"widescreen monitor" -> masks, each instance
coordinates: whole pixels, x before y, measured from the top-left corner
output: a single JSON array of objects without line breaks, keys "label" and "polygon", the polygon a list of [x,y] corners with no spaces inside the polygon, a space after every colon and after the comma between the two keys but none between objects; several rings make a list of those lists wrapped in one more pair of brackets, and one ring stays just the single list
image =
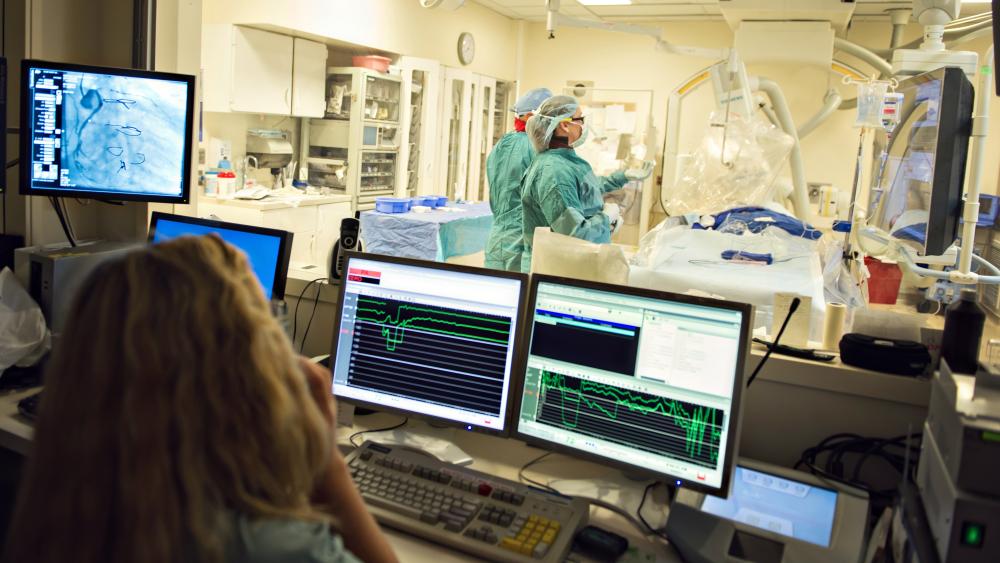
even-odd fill
[{"label": "widescreen monitor", "polygon": [[634,473],[662,479],[711,494],[726,496],[736,453],[745,360],[748,354],[752,309],[750,305],[533,274],[527,309],[522,391],[516,413],[516,434],[528,443],[613,465]]},{"label": "widescreen monitor", "polygon": [[28,60],[23,60],[21,81],[21,139],[20,162],[21,193],[28,195],[176,203],[188,203],[190,194],[195,85],[194,76]]},{"label": "widescreen monitor", "polygon": [[523,274],[367,254],[350,254],[345,265],[337,313],[331,363],[334,393],[338,399],[366,407],[424,418],[469,430],[501,435],[509,434],[508,414],[520,324],[527,283]]},{"label": "widescreen monitor", "polygon": [[871,198],[871,222],[923,256],[941,256],[956,241],[960,222],[966,165],[972,118],[973,87],[960,68],[944,67],[900,81],[896,91],[903,94],[903,102],[898,106],[899,122],[892,131],[878,130],[875,137]]},{"label": "widescreen monitor", "polygon": [[283,299],[293,239],[293,233],[286,231],[164,213],[155,211],[152,215],[149,231],[149,241],[153,244],[183,236],[200,236],[214,234],[245,253],[255,274],[263,289],[265,295],[270,299]]}]

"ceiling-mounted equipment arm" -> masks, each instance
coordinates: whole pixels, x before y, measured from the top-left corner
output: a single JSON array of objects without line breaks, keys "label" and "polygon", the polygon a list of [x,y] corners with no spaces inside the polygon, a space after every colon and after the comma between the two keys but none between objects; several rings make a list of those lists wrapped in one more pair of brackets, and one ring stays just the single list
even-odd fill
[{"label": "ceiling-mounted equipment arm", "polygon": [[607,22],[567,16],[559,13],[561,0],[545,0],[547,13],[546,28],[550,39],[554,38],[557,27],[561,26],[585,29],[596,29],[649,37],[655,41],[657,49],[674,54],[701,57],[715,60],[728,58],[730,49],[713,49],[697,47],[675,45],[662,38],[663,29],[656,27]]},{"label": "ceiling-mounted equipment arm", "polygon": [[885,76],[892,76],[894,73],[890,63],[870,50],[862,46],[841,38],[835,38],[834,43],[835,50],[839,50],[857,57],[872,66],[880,73]]},{"label": "ceiling-mounted equipment arm", "polygon": [[792,137],[794,143],[789,158],[793,188],[791,199],[797,217],[807,223],[812,221],[812,212],[809,206],[808,191],[798,134],[786,100],[780,86],[772,80],[762,77],[756,77],[750,81],[756,82],[757,89],[765,93],[769,99],[783,130]]},{"label": "ceiling-mounted equipment arm", "polygon": [[837,111],[843,101],[841,95],[834,89],[829,89],[824,98],[824,104],[817,113],[798,128],[798,137],[800,141],[808,135]]}]

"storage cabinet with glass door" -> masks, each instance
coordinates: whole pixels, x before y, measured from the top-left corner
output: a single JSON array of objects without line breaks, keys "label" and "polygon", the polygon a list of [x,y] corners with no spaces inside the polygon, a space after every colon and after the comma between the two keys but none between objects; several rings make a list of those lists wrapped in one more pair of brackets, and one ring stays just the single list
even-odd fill
[{"label": "storage cabinet with glass door", "polygon": [[328,69],[327,84],[327,104],[324,119],[311,119],[306,125],[303,138],[308,140],[309,184],[351,195],[355,210],[373,209],[376,196],[393,196],[397,180],[397,160],[400,146],[401,82],[399,77],[363,68],[349,67],[333,67]]},{"label": "storage cabinet with glass door", "polygon": [[433,60],[404,56],[398,61],[402,83],[403,112],[401,116],[401,137],[406,140],[400,146],[396,194],[401,197],[421,195],[445,195],[444,187],[437,182],[437,147],[439,116],[439,93],[441,89],[442,68],[439,62]]},{"label": "storage cabinet with glass door", "polygon": [[443,179],[445,192],[450,198],[477,201],[489,201],[489,191],[486,170],[486,161],[496,142],[508,129],[511,115],[508,110],[514,84],[460,69],[445,68],[442,95],[443,128],[440,132],[439,169]]},{"label": "storage cabinet with glass door", "polygon": [[513,89],[513,83],[498,80],[484,76],[478,76],[479,89],[477,97],[473,102],[474,107],[472,113],[473,122],[470,146],[469,175],[467,197],[472,200],[489,201],[489,189],[486,164],[488,156],[499,141],[512,126],[513,114],[510,109],[514,103],[509,99]]}]

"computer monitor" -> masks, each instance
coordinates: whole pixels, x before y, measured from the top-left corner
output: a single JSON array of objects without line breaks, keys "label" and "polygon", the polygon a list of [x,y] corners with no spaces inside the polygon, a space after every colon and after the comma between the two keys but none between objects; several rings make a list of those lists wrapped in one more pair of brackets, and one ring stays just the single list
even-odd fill
[{"label": "computer monitor", "polygon": [[617,466],[629,472],[651,476],[714,495],[727,496],[737,448],[745,360],[749,351],[752,307],[745,304],[533,274],[527,309],[525,344],[522,365],[524,381],[516,412],[516,435],[528,443]]},{"label": "computer monitor", "polygon": [[905,97],[899,107],[899,122],[893,131],[880,130],[876,133],[873,165],[870,215],[874,224],[924,256],[941,256],[956,241],[962,209],[962,198],[971,124],[973,95],[972,86],[961,69],[945,67],[900,81],[896,91]]},{"label": "computer monitor", "polygon": [[194,112],[194,76],[29,60],[23,60],[21,81],[20,193],[30,195],[174,203],[188,203],[190,194],[192,135]]},{"label": "computer monitor", "polygon": [[198,236],[214,234],[245,253],[255,274],[268,298],[283,300],[293,239],[293,233],[286,231],[157,212],[153,211],[149,231],[149,243],[157,243],[183,236]]},{"label": "computer monitor", "polygon": [[707,513],[808,543],[824,548],[830,547],[837,509],[838,491],[737,464],[732,489],[733,493],[727,500],[706,495],[701,505],[701,510]]},{"label": "computer monitor", "polygon": [[366,407],[420,417],[469,430],[501,435],[509,434],[509,409],[512,378],[527,282],[522,274],[368,254],[351,253],[346,261],[336,317],[332,357],[333,393],[340,400]]}]

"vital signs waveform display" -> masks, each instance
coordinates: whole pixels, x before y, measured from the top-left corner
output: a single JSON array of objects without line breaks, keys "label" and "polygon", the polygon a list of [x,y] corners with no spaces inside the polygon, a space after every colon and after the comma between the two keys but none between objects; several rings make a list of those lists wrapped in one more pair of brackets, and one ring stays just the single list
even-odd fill
[{"label": "vital signs waveform display", "polygon": [[561,427],[581,434],[710,468],[715,468],[719,455],[721,433],[725,427],[724,412],[720,409],[672,399],[542,370],[539,379],[536,419],[552,427]]},{"label": "vital signs waveform display", "polygon": [[357,300],[348,380],[350,385],[492,415],[500,414],[508,352],[511,338],[512,318],[505,316],[362,295]]}]

